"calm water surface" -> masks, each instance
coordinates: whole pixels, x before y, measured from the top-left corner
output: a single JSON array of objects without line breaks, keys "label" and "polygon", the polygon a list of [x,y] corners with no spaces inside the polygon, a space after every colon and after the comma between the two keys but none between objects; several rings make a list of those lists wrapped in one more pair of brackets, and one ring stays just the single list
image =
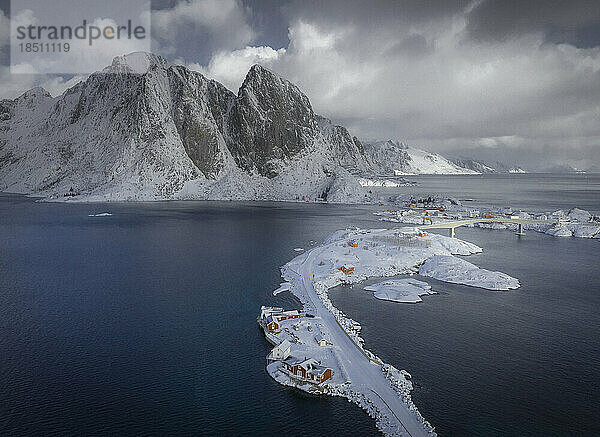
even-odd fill
[{"label": "calm water surface", "polygon": [[[294,256],[293,247],[308,247],[334,230],[353,225],[367,227],[382,226],[371,213],[378,207],[264,203],[170,202],[131,204],[45,204],[20,196],[0,194],[0,435],[113,434],[252,435],[281,432],[291,435],[377,435],[372,419],[343,399],[313,397],[279,386],[265,373],[264,358],[270,348],[254,321],[261,304],[299,305],[290,294],[270,295],[280,282],[279,267]],[[412,396],[424,415],[445,435],[600,435],[596,414],[600,407],[600,336],[599,241],[554,238],[532,232],[521,239],[509,232],[460,228],[457,235],[484,247],[484,254],[469,257],[480,266],[509,273],[521,280],[522,288],[504,294],[428,280],[440,294],[427,297],[422,305],[402,305],[377,300],[359,286],[332,290],[334,303],[363,325],[367,346],[387,361],[412,373],[417,387]],[[544,208],[579,206],[598,211],[598,181],[591,191],[587,182],[565,178],[563,191],[578,192],[579,203],[546,192],[538,203]],[[484,201],[486,181],[467,188],[465,196]],[[499,203],[525,202],[531,194],[499,197]],[[434,178],[411,190],[425,192],[441,182]],[[489,192],[500,192],[497,181],[490,179]],[[87,217],[104,210],[114,214],[110,217]],[[446,191],[460,180],[446,177]]]},{"label": "calm water surface", "polygon": [[529,436],[600,435],[597,413],[600,409],[600,261],[598,240],[562,239],[532,233],[519,237],[510,232],[460,228],[456,235],[484,247],[484,253],[465,257],[480,267],[505,272],[520,279],[521,288],[508,292],[495,292],[417,277],[430,283],[439,294],[425,297],[423,304],[403,305],[378,300],[360,286],[335,288],[329,295],[336,306],[362,323],[365,342],[387,362],[396,363],[410,371],[418,386],[412,396],[423,415],[435,425],[440,435]]}]

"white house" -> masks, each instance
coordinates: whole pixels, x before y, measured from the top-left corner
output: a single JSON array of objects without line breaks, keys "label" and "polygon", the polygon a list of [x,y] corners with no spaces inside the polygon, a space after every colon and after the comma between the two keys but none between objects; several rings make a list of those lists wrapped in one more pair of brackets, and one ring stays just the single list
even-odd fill
[{"label": "white house", "polygon": [[291,351],[291,344],[288,340],[284,340],[283,342],[273,348],[267,357],[267,360],[272,361],[278,361],[287,359],[290,355]]},{"label": "white house", "polygon": [[291,319],[295,319],[299,318],[303,316],[303,314],[296,310],[284,311],[283,308],[275,307],[270,307],[262,306],[261,311],[260,320],[263,326],[265,327],[270,331],[274,331],[279,330],[280,326],[280,322]]},{"label": "white house", "polygon": [[283,312],[283,308],[279,307],[274,307],[262,306],[261,309],[260,319],[264,321],[265,321],[267,317],[271,315],[276,314]]}]

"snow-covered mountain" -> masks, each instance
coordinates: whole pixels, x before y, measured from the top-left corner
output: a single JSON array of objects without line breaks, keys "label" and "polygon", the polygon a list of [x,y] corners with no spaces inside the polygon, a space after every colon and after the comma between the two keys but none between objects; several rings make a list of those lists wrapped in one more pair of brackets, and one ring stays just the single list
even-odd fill
[{"label": "snow-covered mountain", "polygon": [[365,153],[376,165],[378,170],[384,174],[408,175],[429,174],[477,174],[481,172],[459,166],[440,155],[415,148],[403,143],[397,141],[390,140],[386,141],[379,141],[364,144]]},{"label": "snow-covered mountain", "polygon": [[460,167],[468,169],[475,171],[479,173],[495,173],[495,169],[481,162],[472,159],[464,158],[452,158],[449,160]]},{"label": "snow-covered mountain", "polygon": [[500,162],[496,162],[492,164],[487,164],[482,162],[467,158],[455,158],[450,161],[461,167],[475,171],[479,173],[525,173],[527,172],[520,167],[516,166],[511,166],[504,164]]},{"label": "snow-covered mountain", "polygon": [[333,125],[330,120],[320,116],[316,116],[322,133],[332,146],[332,151],[339,161],[339,163],[350,170],[354,173],[369,174],[378,171],[380,167],[380,163],[373,160],[365,151],[364,145],[355,136],[351,136],[345,127],[337,125]]},{"label": "snow-covered mountain", "polygon": [[497,173],[527,173],[528,171],[519,166],[515,165],[507,165],[497,161],[493,166],[493,167]]},{"label": "snow-covered mountain", "polygon": [[250,69],[237,95],[220,84],[182,66],[171,65],[161,57],[147,53],[134,53],[114,59],[113,64],[54,98],[41,88],[31,90],[16,99],[0,101],[0,190],[59,198],[70,197],[87,200],[224,199],[289,199],[325,197],[332,202],[358,202],[364,200],[365,192],[347,169],[371,171],[374,166],[365,154],[361,143],[344,129],[315,114],[307,97],[294,85],[256,64]]},{"label": "snow-covered mountain", "polygon": [[363,144],[345,129],[314,113],[308,98],[293,84],[258,65],[251,68],[236,95],[220,84],[182,66],[172,65],[159,56],[148,53],[133,53],[113,59],[112,64],[54,98],[40,87],[28,91],[16,99],[0,101],[0,191],[34,194],[49,198],[83,200],[244,199],[287,200],[323,198],[331,202],[365,202],[368,194],[356,178],[377,175],[474,174],[498,170],[472,160],[453,162],[441,156],[391,140]]}]

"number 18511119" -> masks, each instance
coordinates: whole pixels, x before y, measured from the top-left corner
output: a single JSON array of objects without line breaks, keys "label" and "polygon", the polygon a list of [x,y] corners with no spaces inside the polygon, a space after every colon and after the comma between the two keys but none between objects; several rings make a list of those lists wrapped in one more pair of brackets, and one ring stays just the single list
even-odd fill
[{"label": "number 18511119", "polygon": [[67,42],[61,43],[53,42],[51,43],[20,43],[19,46],[21,52],[26,53],[42,53],[47,52],[51,53],[64,52],[70,52],[70,44]]}]

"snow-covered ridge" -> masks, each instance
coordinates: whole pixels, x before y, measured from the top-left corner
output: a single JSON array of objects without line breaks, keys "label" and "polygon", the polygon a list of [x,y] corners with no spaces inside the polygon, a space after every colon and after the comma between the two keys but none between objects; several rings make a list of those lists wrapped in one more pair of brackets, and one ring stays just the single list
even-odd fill
[{"label": "snow-covered ridge", "polygon": [[492,164],[482,162],[467,158],[455,158],[449,160],[458,166],[475,171],[479,173],[526,173],[526,171],[520,167],[516,166],[509,166],[500,162],[496,162]]},{"label": "snow-covered ridge", "polygon": [[501,272],[492,272],[478,267],[463,259],[445,255],[437,255],[428,259],[419,268],[419,275],[431,277],[446,282],[455,283],[484,288],[492,290],[506,290],[515,289],[520,287],[519,280]]},{"label": "snow-covered ridge", "polygon": [[384,174],[407,175],[430,174],[479,174],[479,172],[459,166],[449,160],[438,154],[428,152],[397,141],[390,140],[367,143],[364,144],[365,152],[374,162],[377,162],[380,169]]}]

